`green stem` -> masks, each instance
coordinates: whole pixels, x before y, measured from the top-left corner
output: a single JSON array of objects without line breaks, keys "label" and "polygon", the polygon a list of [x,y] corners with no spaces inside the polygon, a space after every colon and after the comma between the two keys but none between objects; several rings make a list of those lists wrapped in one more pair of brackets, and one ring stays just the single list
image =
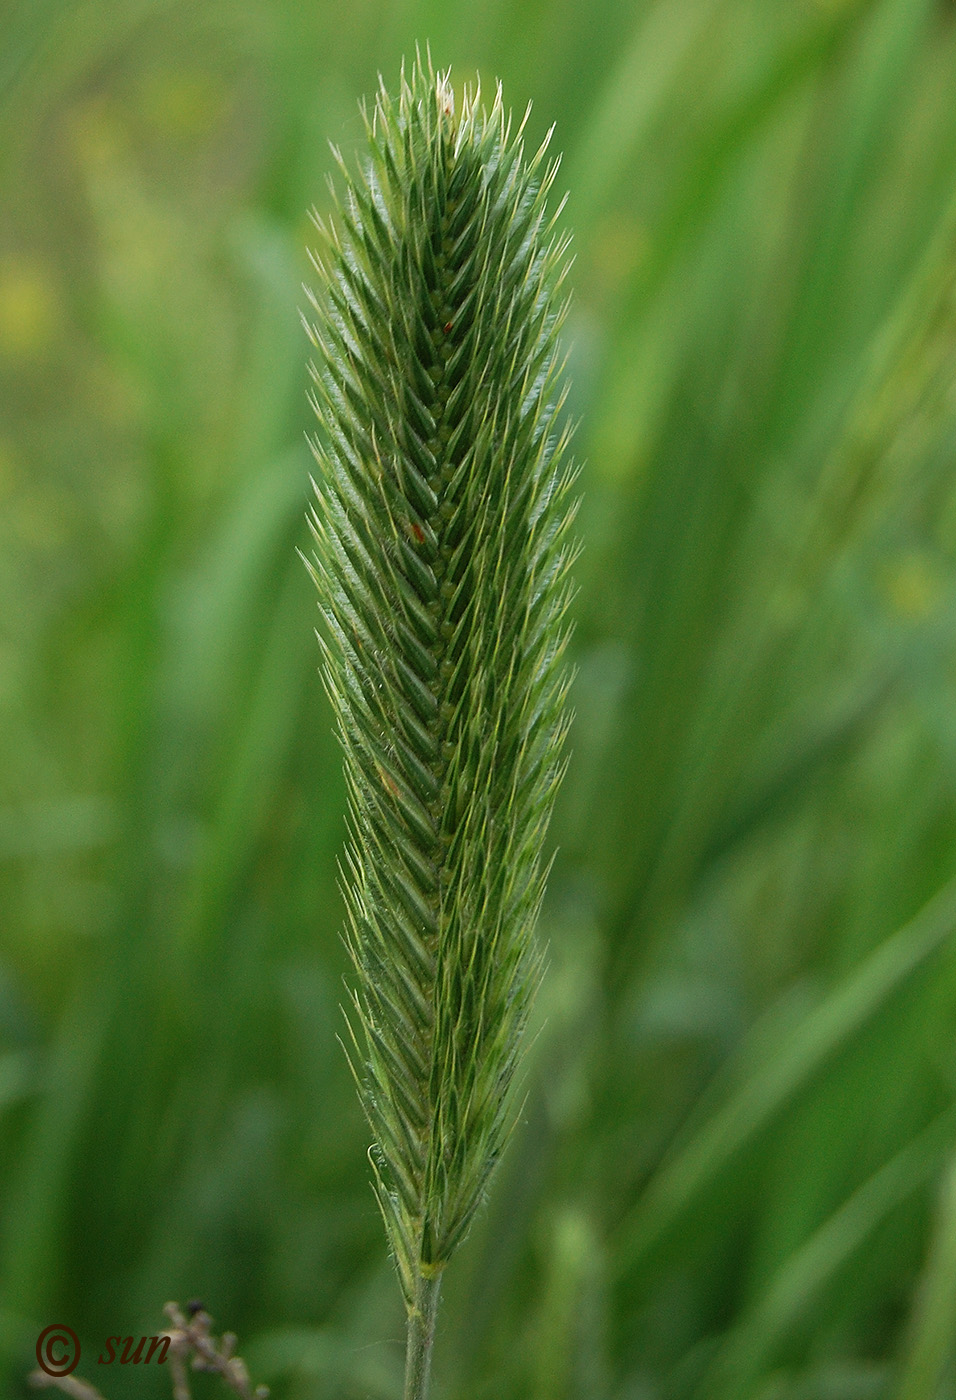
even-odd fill
[{"label": "green stem", "polygon": [[408,1321],[404,1400],[427,1400],[432,1348],[438,1300],[441,1284],[441,1273],[429,1277],[419,1276],[417,1295],[414,1308],[409,1312]]}]

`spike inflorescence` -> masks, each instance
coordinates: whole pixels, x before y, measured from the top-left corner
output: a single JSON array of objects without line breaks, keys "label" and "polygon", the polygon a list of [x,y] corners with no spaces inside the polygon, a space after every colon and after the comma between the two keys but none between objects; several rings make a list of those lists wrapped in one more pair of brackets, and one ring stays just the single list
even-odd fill
[{"label": "spike inflorescence", "polygon": [[316,352],[312,401],[322,429],[312,444],[319,469],[310,521],[316,548],[311,567],[326,625],[325,676],[344,750],[352,822],[346,886],[349,949],[355,966],[350,1056],[373,1134],[375,1186],[410,1313],[417,1309],[421,1279],[437,1277],[473,1219],[508,1132],[508,1093],[542,960],[532,937],[546,877],[540,854],[562,764],[567,680],[561,660],[567,637],[572,471],[567,462],[558,329],[563,318],[567,239],[556,234],[546,199],[557,168],[542,148],[529,160],[497,93],[489,111],[468,91],[457,115],[449,80],[418,58],[394,102],[382,87],[366,124],[370,155],[357,175],[340,164],[346,189],[312,259],[320,280],[306,328]]}]

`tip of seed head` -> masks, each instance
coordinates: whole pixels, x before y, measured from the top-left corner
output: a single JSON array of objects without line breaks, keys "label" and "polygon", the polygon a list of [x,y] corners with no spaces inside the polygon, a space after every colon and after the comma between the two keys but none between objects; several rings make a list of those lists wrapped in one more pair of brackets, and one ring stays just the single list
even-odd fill
[{"label": "tip of seed head", "polygon": [[438,75],[436,85],[439,102],[444,113],[448,116],[454,116],[455,110],[455,103],[454,92],[449,79],[448,73]]}]

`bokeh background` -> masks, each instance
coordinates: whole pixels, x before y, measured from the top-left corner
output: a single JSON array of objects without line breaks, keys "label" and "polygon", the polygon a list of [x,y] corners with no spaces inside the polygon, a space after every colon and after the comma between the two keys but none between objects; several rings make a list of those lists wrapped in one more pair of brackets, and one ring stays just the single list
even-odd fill
[{"label": "bokeh background", "polygon": [[482,1217],[448,1275],[435,1362],[440,1400],[941,1400],[956,1393],[956,385],[956,7],[933,0],[380,0],[8,0],[0,18],[0,1391],[21,1397],[39,1329],[60,1320],[81,1334],[85,1373],[112,1400],[169,1395],[162,1371],[92,1365],[106,1335],[157,1332],[166,1299],[200,1297],[279,1400],[390,1400],[401,1392],[403,1316],[367,1176],[367,1134],[337,1039],[344,968],[336,861],[344,839],[344,787],[317,664],[315,597],[295,546],[307,547],[306,342],[298,321],[312,203],[325,207],[330,138],[349,155],[362,137],[356,100],[424,41],[457,81],[501,78],[535,145],[554,120],[576,251],[568,340],[582,484],[572,759],[551,833],[559,849],[541,929],[551,954],[525,1079],[523,1117]]}]

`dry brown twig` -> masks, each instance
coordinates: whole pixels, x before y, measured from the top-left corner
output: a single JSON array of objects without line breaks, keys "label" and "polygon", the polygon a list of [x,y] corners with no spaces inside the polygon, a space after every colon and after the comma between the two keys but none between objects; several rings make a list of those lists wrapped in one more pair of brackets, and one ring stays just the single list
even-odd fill
[{"label": "dry brown twig", "polygon": [[[173,1400],[193,1400],[189,1380],[189,1370],[216,1373],[241,1400],[268,1400],[269,1390],[265,1385],[253,1386],[244,1361],[233,1353],[237,1339],[233,1333],[224,1333],[218,1341],[212,1333],[212,1319],[200,1304],[188,1304],[185,1313],[176,1302],[168,1302],[163,1311],[173,1325],[159,1336],[167,1336],[170,1342],[168,1354],[173,1384]],[[73,1375],[56,1377],[37,1368],[28,1378],[34,1388],[55,1388],[76,1400],[104,1400],[103,1396],[89,1383]]]},{"label": "dry brown twig", "polygon": [[212,1319],[201,1306],[190,1307],[188,1320],[176,1302],[166,1303],[164,1311],[174,1325],[166,1334],[170,1337],[169,1357],[173,1370],[173,1400],[192,1400],[188,1379],[188,1369],[218,1373],[241,1400],[268,1400],[269,1390],[264,1384],[254,1388],[243,1360],[233,1354],[237,1339],[233,1333],[224,1333],[218,1343],[211,1331]]}]

